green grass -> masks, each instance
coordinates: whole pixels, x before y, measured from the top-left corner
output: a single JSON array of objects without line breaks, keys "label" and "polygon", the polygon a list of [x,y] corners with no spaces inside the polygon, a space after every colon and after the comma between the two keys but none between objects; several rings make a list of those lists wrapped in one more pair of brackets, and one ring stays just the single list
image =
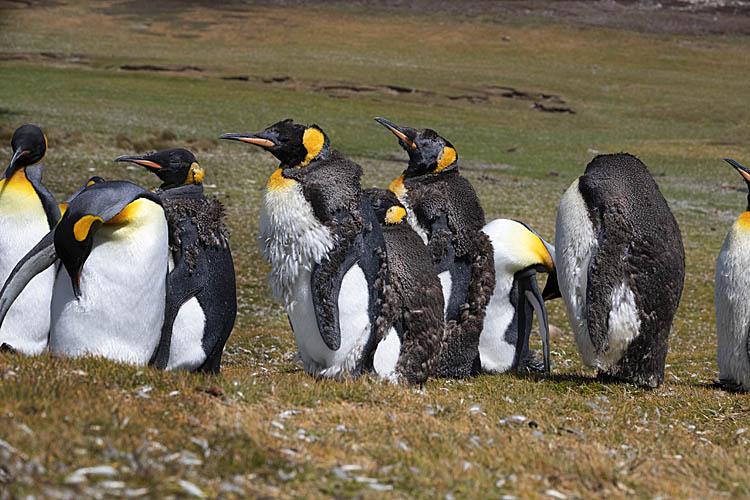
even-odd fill
[{"label": "green grass", "polygon": [[[153,497],[189,495],[180,480],[194,484],[208,497],[290,497],[391,498],[499,497],[546,498],[552,489],[571,498],[697,498],[750,496],[746,470],[750,403],[745,395],[726,394],[708,386],[716,374],[712,283],[716,255],[732,220],[746,205],[741,179],[719,159],[727,155],[750,163],[746,75],[750,74],[750,51],[745,37],[672,36],[560,25],[537,19],[509,19],[507,23],[331,5],[285,8],[239,5],[222,8],[101,1],[44,3],[36,8],[6,7],[0,19],[1,54],[25,57],[0,61],[0,156],[10,158],[9,137],[16,126],[29,122],[43,126],[51,139],[44,181],[61,200],[93,174],[152,186],[156,179],[112,161],[116,156],[187,144],[207,169],[207,190],[225,201],[238,281],[239,316],[227,348],[221,377],[166,373],[93,359],[26,358],[0,353],[0,498],[39,494],[50,497],[128,494]],[[550,320],[564,332],[553,340],[553,374],[549,377],[506,375],[461,381],[429,380],[423,390],[386,385],[370,377],[344,383],[308,378],[294,361],[295,343],[281,308],[270,299],[265,280],[266,267],[255,245],[260,199],[274,159],[245,145],[215,141],[222,132],[255,132],[283,118],[322,125],[336,147],[364,166],[364,186],[385,186],[404,169],[404,155],[391,135],[371,118],[382,115],[400,124],[434,128],[456,145],[464,173],[475,186],[489,218],[504,217],[523,219],[551,241],[558,198],[596,152],[634,152],[649,166],[680,223],[688,259],[685,290],[672,332],[665,385],[655,391],[599,382],[581,365],[560,300],[549,303]],[[487,86],[510,86],[526,92],[558,94],[576,114],[543,113],[530,108],[532,101],[496,98],[475,104],[455,96],[487,96]],[[131,72],[117,69],[123,64],[194,65],[205,71]],[[320,91],[326,85],[373,87],[392,85],[419,90],[414,93]],[[97,465],[112,466],[111,475],[92,475],[77,484],[74,470]],[[270,84],[261,80],[283,75],[288,81]],[[249,81],[223,80],[221,76],[249,76]]]}]

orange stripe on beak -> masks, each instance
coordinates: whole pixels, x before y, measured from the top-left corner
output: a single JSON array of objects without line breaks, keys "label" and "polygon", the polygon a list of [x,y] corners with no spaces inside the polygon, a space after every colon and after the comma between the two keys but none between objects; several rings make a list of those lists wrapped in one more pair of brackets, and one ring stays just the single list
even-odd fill
[{"label": "orange stripe on beak", "polygon": [[241,138],[237,138],[237,140],[259,146],[264,147],[273,147],[277,145],[272,141],[267,139],[250,137],[246,138],[242,136]]}]

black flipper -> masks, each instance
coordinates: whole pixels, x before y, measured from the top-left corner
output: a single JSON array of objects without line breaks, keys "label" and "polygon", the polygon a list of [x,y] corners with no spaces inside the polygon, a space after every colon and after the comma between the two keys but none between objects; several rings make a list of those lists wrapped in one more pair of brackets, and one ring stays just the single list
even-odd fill
[{"label": "black flipper", "polygon": [[182,220],[179,224],[183,244],[172,249],[174,268],[167,274],[167,281],[165,311],[165,315],[159,344],[150,363],[155,365],[160,370],[166,369],[169,359],[174,322],[179,311],[183,304],[195,296],[203,289],[207,276],[208,270],[203,259],[197,259],[193,269],[188,264],[185,257],[185,247],[197,239],[197,232],[195,226],[188,220]]},{"label": "black flipper", "polygon": [[1,326],[7,313],[15,300],[20,294],[29,282],[37,275],[56,262],[57,256],[54,244],[54,230],[52,230],[19,261],[7,278],[0,293],[0,324]]}]

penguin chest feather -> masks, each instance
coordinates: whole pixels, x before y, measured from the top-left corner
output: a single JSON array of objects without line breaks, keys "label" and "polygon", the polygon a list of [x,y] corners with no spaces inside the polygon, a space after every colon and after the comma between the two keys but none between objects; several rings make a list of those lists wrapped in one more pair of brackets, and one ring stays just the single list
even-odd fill
[{"label": "penguin chest feather", "polygon": [[747,294],[750,289],[750,275],[747,271],[750,266],[750,213],[744,212],[734,224],[725,240],[718,256],[715,274],[715,310],[718,341],[717,351],[720,379],[733,381],[742,385],[745,390],[750,390],[750,359],[748,355],[748,331],[750,327],[750,299]]},{"label": "penguin chest feather", "polygon": [[576,179],[564,194],[560,202],[556,222],[555,246],[557,255],[557,269],[560,292],[565,303],[577,345],[586,366],[594,366],[596,362],[596,355],[589,335],[586,302],[588,270],[593,251],[597,248],[597,240],[586,204],[578,189],[578,181]]},{"label": "penguin chest feather", "polygon": [[[33,187],[22,171],[17,171],[11,178],[0,181],[0,280],[5,281],[15,266],[31,248],[49,232],[49,225],[42,204]],[[50,267],[32,279],[11,307],[0,330],[0,342],[6,342],[24,354],[39,354],[46,348],[50,321],[49,307],[55,276],[55,267]]]},{"label": "penguin chest feather", "polygon": [[137,364],[147,364],[159,341],[164,315],[166,288],[166,275],[168,266],[167,225],[161,206],[145,199],[139,199],[129,205],[131,220],[126,224],[104,224],[95,235],[91,252],[82,269],[80,280],[81,298],[76,298],[73,292],[70,278],[64,270],[58,273],[52,304],[52,323],[50,335],[50,348],[53,352],[73,356],[88,354],[104,356],[109,359]]},{"label": "penguin chest feather", "polygon": [[280,168],[272,176],[263,198],[259,227],[258,244],[264,257],[272,266],[269,283],[274,298],[286,307],[294,307],[294,297],[295,285],[303,269],[311,271],[314,265],[321,262],[333,246],[333,239],[329,230],[315,217],[311,206],[304,197],[301,185],[292,179],[283,179]]}]

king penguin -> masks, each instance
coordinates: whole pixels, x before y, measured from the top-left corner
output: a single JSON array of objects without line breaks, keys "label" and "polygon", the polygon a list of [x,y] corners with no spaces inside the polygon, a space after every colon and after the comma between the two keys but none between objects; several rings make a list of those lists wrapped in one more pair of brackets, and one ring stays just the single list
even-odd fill
[{"label": "king penguin", "polygon": [[49,346],[51,352],[71,356],[89,354],[140,365],[148,363],[158,345],[164,316],[168,259],[168,229],[159,197],[127,181],[94,182],[71,200],[59,223],[19,262],[0,294],[0,323],[25,284],[60,259],[68,273],[58,273],[52,298]]},{"label": "king penguin", "polygon": [[130,162],[144,167],[158,176],[163,184],[154,191],[162,201],[168,224],[170,248],[165,319],[158,351],[152,361],[158,369],[182,369],[218,373],[224,347],[233,327],[236,314],[236,293],[235,272],[227,232],[224,225],[225,209],[216,197],[206,197],[203,192],[204,167],[200,166],[192,152],[180,147],[141,156],[119,156],[115,162]]},{"label": "king penguin", "polygon": [[[5,281],[18,261],[56,224],[60,216],[60,211],[52,195],[42,183],[43,162],[47,149],[47,139],[41,129],[34,125],[23,125],[15,131],[11,140],[13,155],[9,166],[0,180],[0,283]],[[39,354],[47,347],[50,322],[50,305],[55,277],[55,269],[49,269],[38,276],[29,284],[9,311],[6,320],[0,329],[0,343],[26,354]]]},{"label": "king penguin", "polygon": [[750,287],[750,276],[747,271],[750,266],[750,170],[731,159],[726,159],[743,178],[749,190],[747,208],[737,219],[729,230],[718,256],[715,274],[715,316],[717,332],[717,348],[720,386],[730,390],[750,391],[750,346],[748,342],[748,332],[750,328],[750,301],[746,296]]},{"label": "king penguin", "polygon": [[405,381],[410,384],[422,384],[435,370],[440,352],[444,328],[444,305],[441,284],[432,264],[428,250],[421,239],[406,221],[406,210],[390,190],[375,188],[364,189],[371,202],[377,219],[381,226],[386,247],[386,255],[389,273],[389,284],[386,288],[381,317],[385,336],[377,341],[373,361],[374,369],[378,375],[394,382]]},{"label": "king penguin", "polygon": [[[500,373],[520,368],[539,369],[534,353],[529,348],[529,340],[534,313],[538,321],[543,352],[543,371],[550,372],[549,324],[544,300],[548,294],[553,299],[556,285],[555,248],[525,223],[508,219],[496,219],[485,225],[482,230],[489,238],[493,250],[495,273],[495,286],[490,297],[479,340],[478,355],[482,373]],[[538,289],[537,277],[538,272],[549,274],[544,296]]]},{"label": "king penguin", "polygon": [[256,134],[224,134],[219,138],[241,141],[261,147],[275,156],[282,163],[269,179],[263,198],[258,239],[262,253],[271,266],[269,281],[273,295],[286,309],[296,340],[299,354],[306,372],[310,375],[339,378],[354,377],[372,369],[370,353],[377,335],[377,319],[380,313],[383,289],[387,282],[387,267],[383,237],[368,198],[360,190],[361,167],[330,147],[329,139],[318,125],[305,126],[288,119],[279,122]]},{"label": "king penguin", "polygon": [[684,281],[685,256],[679,227],[656,183],[643,163],[632,155],[621,153],[596,156],[587,166],[584,175],[576,179],[563,195],[558,208],[555,241],[559,289],[565,303],[578,348],[586,365],[598,370],[601,374],[646,387],[658,387],[663,381],[669,334],[673,318],[679,304]]}]

